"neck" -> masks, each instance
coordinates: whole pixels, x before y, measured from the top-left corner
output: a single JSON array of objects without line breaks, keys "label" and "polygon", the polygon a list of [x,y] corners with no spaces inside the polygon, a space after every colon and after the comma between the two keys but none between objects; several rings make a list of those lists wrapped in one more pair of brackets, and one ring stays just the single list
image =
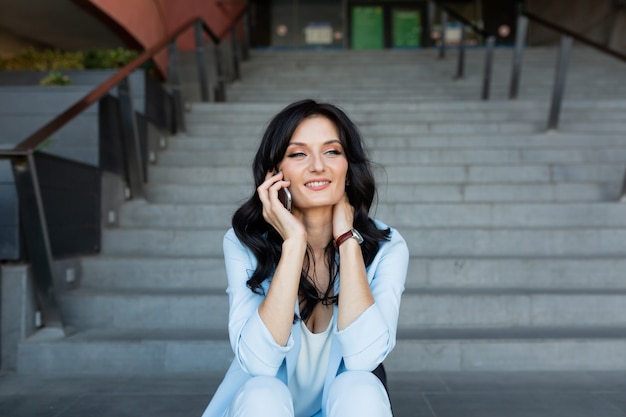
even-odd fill
[{"label": "neck", "polygon": [[300,212],[300,217],[307,232],[307,240],[312,249],[316,252],[319,250],[324,251],[326,247],[333,237],[332,214],[333,207],[322,208]]}]

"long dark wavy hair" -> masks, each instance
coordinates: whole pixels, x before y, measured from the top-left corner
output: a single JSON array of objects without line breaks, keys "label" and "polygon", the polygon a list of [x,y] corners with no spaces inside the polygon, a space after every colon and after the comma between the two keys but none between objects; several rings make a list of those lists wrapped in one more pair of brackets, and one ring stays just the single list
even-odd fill
[{"label": "long dark wavy hair", "polygon": [[[366,155],[360,133],[355,125],[342,110],[331,104],[318,102],[308,99],[290,104],[276,115],[270,122],[265,132],[253,162],[253,172],[255,189],[265,181],[267,173],[275,169],[283,159],[293,133],[302,121],[313,116],[321,116],[330,120],[336,126],[348,165],[346,192],[349,202],[355,209],[353,227],[360,232],[364,240],[361,248],[366,267],[372,262],[379,248],[379,242],[389,239],[390,229],[379,230],[368,214],[376,194],[375,180],[370,161]],[[281,255],[282,238],[274,228],[265,221],[262,214],[262,204],[256,192],[233,214],[232,225],[240,241],[252,251],[257,260],[257,267],[247,282],[248,287],[255,293],[263,294],[261,284],[272,276]],[[301,302],[300,318],[306,322],[317,303],[332,304],[338,302],[338,296],[333,294],[338,268],[334,246],[331,239],[325,250],[325,261],[330,273],[331,280],[325,293],[321,295],[309,278],[313,258],[311,247],[307,249],[299,284],[299,295]]]}]

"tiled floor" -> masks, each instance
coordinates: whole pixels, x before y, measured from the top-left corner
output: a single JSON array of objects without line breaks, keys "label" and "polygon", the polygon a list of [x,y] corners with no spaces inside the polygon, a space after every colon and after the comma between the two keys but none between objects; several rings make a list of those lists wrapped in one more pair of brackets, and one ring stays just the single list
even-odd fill
[{"label": "tiled floor", "polygon": [[[551,373],[530,372],[504,373],[391,373],[387,376],[395,417],[609,417],[626,416],[626,372],[573,372]],[[220,375],[161,377],[43,377],[6,374],[0,376],[0,417],[144,417],[199,417],[220,380]]]}]

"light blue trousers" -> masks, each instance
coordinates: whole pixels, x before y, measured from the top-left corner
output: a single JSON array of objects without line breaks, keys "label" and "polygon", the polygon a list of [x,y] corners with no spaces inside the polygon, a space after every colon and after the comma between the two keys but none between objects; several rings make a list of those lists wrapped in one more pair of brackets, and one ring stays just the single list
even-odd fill
[{"label": "light blue trousers", "polygon": [[[298,416],[296,417],[391,417],[392,413],[388,395],[383,385],[375,375],[369,372],[348,371],[339,375],[333,382],[330,388],[326,406],[326,414],[322,415],[321,411],[314,416]],[[230,407],[225,414],[225,417],[294,417],[293,401],[290,391],[282,381],[272,377],[263,376],[251,378],[238,391]]]}]

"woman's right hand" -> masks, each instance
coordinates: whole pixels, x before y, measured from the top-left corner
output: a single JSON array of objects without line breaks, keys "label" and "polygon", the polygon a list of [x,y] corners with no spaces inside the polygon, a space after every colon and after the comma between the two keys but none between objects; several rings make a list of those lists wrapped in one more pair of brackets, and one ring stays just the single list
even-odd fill
[{"label": "woman's right hand", "polygon": [[280,258],[265,296],[258,308],[259,316],[273,337],[275,342],[282,346],[286,346],[288,342],[292,331],[294,310],[297,303],[297,297],[303,262],[306,251],[306,230],[301,220],[285,208],[278,197],[279,188],[290,186],[290,181],[284,179],[283,173],[273,171],[267,173],[265,181],[257,187],[257,193],[262,204],[262,214],[265,221],[269,224],[280,234],[283,239]]},{"label": "woman's right hand", "polygon": [[302,238],[306,241],[306,231],[301,221],[286,209],[278,197],[278,191],[282,188],[290,186],[290,181],[283,178],[283,172],[270,171],[266,176],[266,180],[262,184],[257,187],[257,192],[263,206],[263,217],[281,236],[285,240],[292,238]]}]

